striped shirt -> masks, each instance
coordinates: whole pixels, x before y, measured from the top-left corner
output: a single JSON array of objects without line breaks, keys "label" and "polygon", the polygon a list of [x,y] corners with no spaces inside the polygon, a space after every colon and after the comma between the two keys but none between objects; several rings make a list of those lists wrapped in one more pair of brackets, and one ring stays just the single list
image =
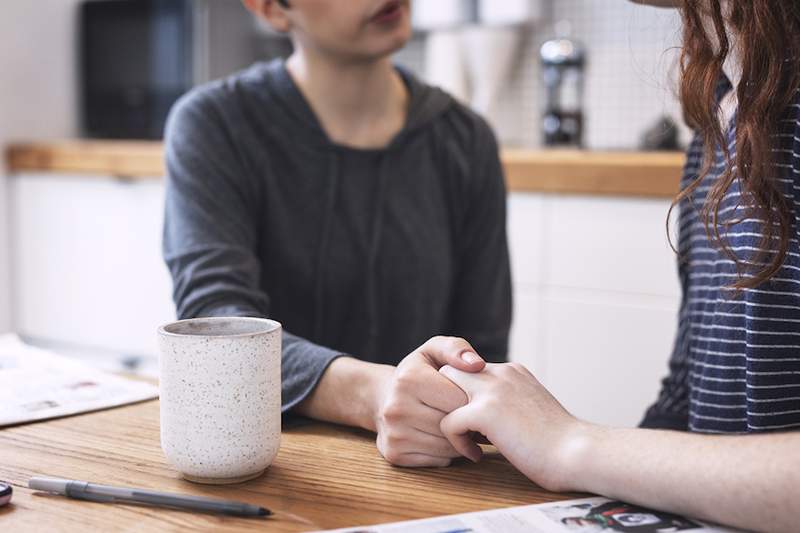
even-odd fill
[{"label": "striped shirt", "polygon": [[[736,265],[717,244],[709,239],[699,211],[713,183],[725,170],[725,157],[721,149],[717,150],[715,165],[694,194],[680,205],[678,250],[681,258],[679,271],[683,292],[678,332],[670,364],[670,373],[663,381],[659,398],[648,411],[641,426],[687,430],[709,433],[745,433],[800,428],[800,243],[797,229],[800,224],[800,105],[795,104],[786,114],[774,144],[777,151],[776,179],[786,196],[795,226],[787,257],[782,269],[770,280],[738,294],[728,288],[736,279]],[[724,223],[719,230],[739,259],[748,259],[759,248],[762,222],[748,215],[738,184],[735,180],[721,203],[720,218]],[[698,177],[703,163],[703,143],[697,136],[689,148],[682,184],[685,188]],[[732,159],[735,155],[735,115],[726,134]],[[730,84],[724,84],[721,95],[730,90]]]}]

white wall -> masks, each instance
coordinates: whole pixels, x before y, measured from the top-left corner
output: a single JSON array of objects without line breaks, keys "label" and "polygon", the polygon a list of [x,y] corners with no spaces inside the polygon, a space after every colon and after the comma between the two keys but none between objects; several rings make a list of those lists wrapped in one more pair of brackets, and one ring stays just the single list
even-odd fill
[{"label": "white wall", "polygon": [[[74,136],[77,128],[75,30],[77,0],[3,0],[0,6],[0,133],[0,145],[4,153],[7,143],[13,140],[59,138]],[[0,331],[9,330],[14,323],[10,314],[10,298],[13,294],[9,278],[10,249],[8,222],[8,193],[3,159],[0,163]]]}]

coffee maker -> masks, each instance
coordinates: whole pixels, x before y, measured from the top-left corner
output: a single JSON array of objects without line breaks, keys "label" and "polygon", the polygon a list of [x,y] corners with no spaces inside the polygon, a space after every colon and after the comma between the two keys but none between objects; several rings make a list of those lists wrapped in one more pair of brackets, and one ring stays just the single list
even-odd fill
[{"label": "coffee maker", "polygon": [[561,37],[548,40],[541,45],[540,54],[545,92],[545,100],[542,121],[543,145],[550,147],[567,147],[580,148],[583,144],[584,117],[583,112],[583,95],[586,55],[583,46],[576,41],[567,37]]}]

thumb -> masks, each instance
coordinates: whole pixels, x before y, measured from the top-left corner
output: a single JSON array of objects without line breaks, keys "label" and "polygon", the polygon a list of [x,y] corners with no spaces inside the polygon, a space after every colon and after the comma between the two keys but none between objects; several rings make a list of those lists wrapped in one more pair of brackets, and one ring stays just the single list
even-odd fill
[{"label": "thumb", "polygon": [[472,373],[479,372],[485,367],[486,363],[477,353],[470,343],[461,338],[455,337],[451,337],[438,336],[430,339],[416,350],[420,353],[438,369],[445,365],[449,365],[455,368],[463,371]]},{"label": "thumb", "polygon": [[470,423],[474,417],[470,411],[472,406],[468,405],[467,406],[457,409],[445,416],[440,423],[440,429],[445,437],[457,451],[474,462],[478,462],[482,456],[482,449],[470,438],[470,434],[473,430]]}]

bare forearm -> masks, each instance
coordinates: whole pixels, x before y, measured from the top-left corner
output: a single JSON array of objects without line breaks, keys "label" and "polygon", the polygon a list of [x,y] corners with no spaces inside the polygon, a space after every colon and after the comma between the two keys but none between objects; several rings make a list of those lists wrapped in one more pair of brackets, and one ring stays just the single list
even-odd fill
[{"label": "bare forearm", "polygon": [[333,361],[326,371],[312,394],[297,407],[296,411],[300,414],[315,419],[357,427],[375,431],[375,409],[384,379],[392,375],[393,367],[364,362],[350,357],[342,357]]},{"label": "bare forearm", "polygon": [[777,531],[797,530],[795,506],[800,496],[800,433],[739,436],[712,436],[679,432],[632,429],[613,429],[588,426],[580,442],[575,446],[570,468],[570,476],[576,484],[574,489],[603,495],[646,506],[746,529]]}]

